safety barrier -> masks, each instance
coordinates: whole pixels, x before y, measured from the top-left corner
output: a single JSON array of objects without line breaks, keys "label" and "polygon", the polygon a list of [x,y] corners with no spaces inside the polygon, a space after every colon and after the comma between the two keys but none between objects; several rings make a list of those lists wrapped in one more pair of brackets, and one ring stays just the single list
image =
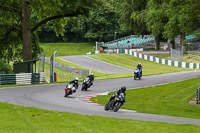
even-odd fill
[{"label": "safety barrier", "polygon": [[[72,72],[73,73],[77,71],[78,71],[77,75],[78,74],[82,76],[86,76],[89,75],[90,71],[90,70],[76,68],[74,67],[67,66],[57,62],[55,62],[55,67],[59,68],[68,72]],[[45,63],[50,64],[50,60],[46,58],[45,59]]]},{"label": "safety barrier", "polygon": [[199,69],[200,69],[200,63],[194,63],[182,62],[170,60],[158,58],[153,56],[146,55],[136,52],[131,52],[128,50],[126,50],[125,53],[128,54],[132,55],[132,56],[146,60],[154,62],[161,64],[172,66],[184,68]]},{"label": "safety barrier", "polygon": [[0,74],[0,85],[4,85],[19,84],[34,84],[45,83],[45,73],[21,73],[17,74]]},{"label": "safety barrier", "polygon": [[[182,62],[170,60],[159,58],[152,56],[142,54],[138,52],[136,52],[140,50],[132,49],[115,49],[113,50],[117,52],[115,53],[123,53],[131,55],[138,58],[154,62],[161,64],[172,66],[184,68],[199,69],[200,69],[200,63],[194,63]],[[87,53],[90,54],[95,53],[93,52],[89,52],[91,53]]]}]

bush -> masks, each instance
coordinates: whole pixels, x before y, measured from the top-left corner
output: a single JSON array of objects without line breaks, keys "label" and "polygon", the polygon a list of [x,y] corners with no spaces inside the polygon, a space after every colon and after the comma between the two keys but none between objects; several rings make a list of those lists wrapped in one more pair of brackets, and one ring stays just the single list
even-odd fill
[{"label": "bush", "polygon": [[11,66],[5,61],[4,60],[0,60],[0,74],[8,74],[13,73]]}]

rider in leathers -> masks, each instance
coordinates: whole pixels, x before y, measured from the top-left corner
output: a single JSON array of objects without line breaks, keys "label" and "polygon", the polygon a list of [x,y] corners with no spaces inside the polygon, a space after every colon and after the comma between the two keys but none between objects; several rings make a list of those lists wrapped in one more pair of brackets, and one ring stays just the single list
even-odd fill
[{"label": "rider in leathers", "polygon": [[[114,95],[111,96],[110,101],[114,99],[115,97],[121,95],[119,94],[124,93],[124,97],[126,95],[125,90],[126,92],[126,87],[124,86],[119,89],[117,91]],[[125,98],[124,101],[125,103]]]},{"label": "rider in leathers", "polygon": [[87,76],[91,82],[91,85],[90,83],[89,87],[93,85],[94,78],[94,74],[92,73]]},{"label": "rider in leathers", "polygon": [[141,75],[142,78],[142,68],[141,63],[138,63],[137,67],[140,71]]},{"label": "rider in leathers", "polygon": [[[78,78],[76,77],[74,81],[73,79],[70,83],[69,81],[69,84],[73,84],[73,88],[74,86],[77,90],[78,89],[79,83],[78,82]],[[75,91],[76,93],[76,90]]]}]

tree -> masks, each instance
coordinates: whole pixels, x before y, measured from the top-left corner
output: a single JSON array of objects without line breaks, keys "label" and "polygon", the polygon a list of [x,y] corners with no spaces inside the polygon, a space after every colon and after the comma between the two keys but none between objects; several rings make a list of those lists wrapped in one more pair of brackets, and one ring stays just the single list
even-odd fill
[{"label": "tree", "polygon": [[200,28],[200,11],[199,6],[200,8],[200,4],[199,0],[171,0],[169,3],[169,5],[167,11],[168,22],[167,23],[164,27],[164,36],[169,38],[172,39],[179,35],[180,35],[181,43],[183,47],[185,44],[185,36],[186,34],[190,34]]},{"label": "tree", "polygon": [[155,36],[156,46],[157,50],[161,49],[160,48],[160,37],[164,31],[164,27],[167,22],[168,22],[168,18],[166,14],[166,11],[168,7],[168,1],[170,0],[162,0],[164,1],[158,0],[149,0],[147,4],[147,9],[146,22],[148,30],[151,31],[152,35]]},{"label": "tree", "polygon": [[145,9],[146,9],[147,0],[124,0],[121,6],[118,10],[119,15],[120,17],[119,21],[120,27],[124,32],[127,32],[136,34],[141,35],[139,34],[144,34],[148,33],[147,31],[145,19],[146,15]]},{"label": "tree", "polygon": [[[0,45],[2,45],[4,49],[0,51],[2,52],[9,51],[8,47],[12,47],[14,50],[11,51],[14,56],[16,51],[17,51],[21,48],[23,49],[22,53],[24,61],[32,60],[32,53],[36,52],[32,48],[34,47],[39,48],[32,43],[37,41],[37,38],[34,32],[47,23],[51,23],[53,27],[57,34],[63,35],[65,25],[67,24],[68,17],[76,17],[81,14],[84,15],[88,15],[90,9],[96,7],[98,0],[72,0],[52,0],[47,2],[43,0],[33,0],[35,1],[27,0],[1,0],[0,5],[0,14],[1,14],[0,18],[1,22],[0,23],[2,34],[0,38],[4,42]],[[23,37],[19,37],[20,34]],[[8,43],[12,41],[12,44]],[[15,45],[15,40],[17,41]],[[1,52],[1,57],[3,54]],[[6,55],[3,57],[6,58]]]},{"label": "tree", "polygon": [[147,6],[147,17],[146,21],[148,29],[152,32],[152,34],[156,36],[162,34],[164,38],[168,38],[171,40],[172,44],[172,48],[175,48],[174,38],[180,35],[181,40],[181,44],[184,44],[185,36],[186,34],[190,34],[195,31],[199,29],[200,25],[200,15],[199,17],[200,12],[199,8],[200,6],[200,2],[197,0],[162,0],[164,1],[156,0],[149,0]]},{"label": "tree", "polygon": [[77,36],[84,38],[89,41],[108,41],[113,40],[114,32],[119,30],[118,19],[118,17],[116,13],[115,7],[114,7],[116,3],[115,0],[102,0],[102,4],[97,6],[94,10],[90,10],[89,15],[88,17],[82,16],[81,16],[77,18],[70,18],[72,19],[68,22],[72,25],[67,25],[66,29],[71,29],[72,34],[73,33],[76,33]]}]

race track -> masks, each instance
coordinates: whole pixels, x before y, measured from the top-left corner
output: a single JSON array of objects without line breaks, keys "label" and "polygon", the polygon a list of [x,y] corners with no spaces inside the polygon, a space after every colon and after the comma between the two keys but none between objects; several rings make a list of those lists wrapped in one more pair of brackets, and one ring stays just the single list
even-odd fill
[{"label": "race track", "polygon": [[60,59],[76,64],[90,69],[104,73],[130,73],[134,71],[132,70],[118,66],[104,62],[97,60],[94,59],[88,56],[62,56],[58,58],[60,58]]},{"label": "race track", "polygon": [[87,91],[81,91],[81,82],[78,91],[65,99],[64,94],[65,84],[56,84],[42,85],[30,86],[18,87],[4,88],[0,88],[0,101],[2,102],[20,105],[30,107],[35,107],[49,110],[53,110],[67,112],[90,115],[96,115],[101,116],[121,118],[137,120],[159,122],[171,123],[184,124],[189,124],[200,125],[200,120],[194,119],[176,117],[157,115],[148,114],[142,113],[138,113],[134,111],[130,111],[121,109],[118,112],[104,111],[103,106],[100,106],[94,103],[90,103],[89,98],[100,93],[114,91],[121,87],[125,85],[128,89],[134,88],[138,88],[148,86],[152,86],[160,84],[164,84],[192,78],[200,77],[200,71],[192,71],[188,72],[183,72],[167,74],[147,76],[144,76],[142,80],[136,80],[136,81],[132,78],[113,79],[107,80],[103,80],[95,81],[93,86]]}]

